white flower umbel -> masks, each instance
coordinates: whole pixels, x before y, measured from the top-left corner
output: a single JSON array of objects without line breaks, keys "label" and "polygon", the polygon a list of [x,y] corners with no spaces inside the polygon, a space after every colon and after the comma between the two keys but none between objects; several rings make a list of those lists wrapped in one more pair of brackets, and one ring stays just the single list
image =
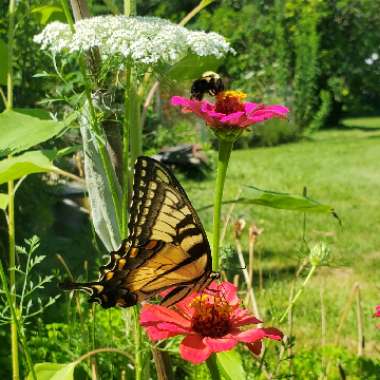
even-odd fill
[{"label": "white flower umbel", "polygon": [[159,62],[172,64],[182,58],[190,52],[200,56],[206,56],[210,55],[220,58],[229,52],[234,52],[228,42],[220,34],[192,31],[163,19],[151,17],[104,16],[100,16],[78,21],[75,25],[75,33],[71,32],[67,24],[56,22],[47,25],[43,31],[34,37],[34,41],[41,44],[42,49],[47,49],[55,54],[60,53],[65,54],[86,51],[92,48],[99,48],[101,55],[105,58],[117,57],[130,59],[136,63],[149,64],[154,64]]}]

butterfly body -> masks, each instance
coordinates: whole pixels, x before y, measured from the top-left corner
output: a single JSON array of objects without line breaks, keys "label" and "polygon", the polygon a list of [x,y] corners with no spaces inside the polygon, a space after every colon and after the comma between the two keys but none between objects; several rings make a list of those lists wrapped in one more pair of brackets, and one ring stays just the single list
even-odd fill
[{"label": "butterfly body", "polygon": [[81,289],[91,293],[90,302],[97,302],[106,308],[115,306],[126,307],[132,306],[156,295],[167,289],[171,289],[161,302],[164,306],[171,306],[193,291],[203,290],[218,274],[212,272],[211,255],[210,249],[204,229],[183,188],[172,174],[161,164],[157,161],[148,157],[139,157],[136,163],[129,226],[130,235],[122,244],[119,250],[111,253],[111,258],[109,263],[101,268],[102,272],[99,281],[81,284],[75,283],[64,283],[64,289]]}]

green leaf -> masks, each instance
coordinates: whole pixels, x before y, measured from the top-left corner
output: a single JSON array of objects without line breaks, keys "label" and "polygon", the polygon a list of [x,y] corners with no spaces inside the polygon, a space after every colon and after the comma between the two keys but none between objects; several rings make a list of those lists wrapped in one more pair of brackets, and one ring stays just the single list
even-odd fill
[{"label": "green leaf", "polygon": [[8,48],[6,43],[2,40],[0,40],[0,85],[6,85],[7,83],[8,63]]},{"label": "green leaf", "polygon": [[57,159],[73,153],[75,153],[82,149],[82,145],[76,145],[67,147],[61,149],[56,152],[56,157]]},{"label": "green leaf", "polygon": [[188,54],[188,55],[175,64],[164,74],[164,78],[179,81],[190,80],[194,80],[200,77],[206,71],[215,71],[220,65],[222,61],[214,56],[200,56],[193,54]]},{"label": "green leaf", "polygon": [[30,151],[18,156],[12,157],[7,158],[0,161],[0,185],[9,181],[17,179],[29,174],[47,172],[51,171],[58,170],[58,168],[54,166],[52,162],[56,155],[56,151]]},{"label": "green leaf", "polygon": [[[52,363],[39,363],[34,366],[34,369],[36,374],[37,380],[74,380],[74,370],[77,363],[75,362],[73,363],[64,364]],[[33,380],[32,374],[30,372],[26,380]]]},{"label": "green leaf", "polygon": [[45,120],[22,113],[11,111],[6,111],[0,114],[0,157],[20,152],[45,141],[55,136],[66,128],[64,123],[51,120]]},{"label": "green leaf", "polygon": [[[332,206],[324,204],[305,196],[294,195],[287,193],[283,193],[259,189],[253,186],[245,186],[250,189],[249,195],[233,200],[224,201],[221,203],[226,204],[237,203],[251,205],[257,205],[279,209],[294,211],[331,214],[341,223],[340,219]],[[213,205],[208,205],[198,209],[201,211],[213,207]]]},{"label": "green leaf", "polygon": [[43,109],[35,108],[17,108],[15,107],[12,109],[18,113],[24,114],[38,118],[44,120],[51,120],[51,117],[49,112]]},{"label": "green leaf", "polygon": [[[98,140],[86,124],[88,118],[83,118],[81,129],[84,153],[84,165],[86,182],[91,206],[91,215],[95,231],[108,251],[117,250],[121,243],[122,239],[118,225],[115,207],[113,203],[111,189],[108,182],[106,173],[103,167],[98,144]],[[115,172],[112,167],[110,175],[117,192],[118,199],[121,199],[121,188]]]},{"label": "green leaf", "polygon": [[[58,20],[60,21],[64,21],[63,12],[62,8],[58,6],[52,5],[46,5],[42,6],[39,6],[32,9],[31,13],[36,13],[40,15],[40,24],[42,25],[46,25],[49,20],[52,21]],[[58,17],[52,17],[54,16],[52,15],[57,16],[56,13],[59,13]],[[53,18],[53,20],[49,19]]]},{"label": "green leaf", "polygon": [[254,204],[273,208],[296,211],[320,213],[324,213],[335,214],[333,207],[329,205],[323,204],[306,196],[294,195],[287,193],[283,193],[259,189],[253,186],[247,186],[250,190],[249,196],[238,199],[237,202],[247,204]]},{"label": "green leaf", "polygon": [[8,194],[0,193],[0,209],[5,210],[7,207],[9,198]]},{"label": "green leaf", "polygon": [[217,363],[219,370],[226,380],[247,379],[247,376],[243,367],[240,355],[236,350],[231,350],[229,351],[221,352],[216,354],[217,359]]}]

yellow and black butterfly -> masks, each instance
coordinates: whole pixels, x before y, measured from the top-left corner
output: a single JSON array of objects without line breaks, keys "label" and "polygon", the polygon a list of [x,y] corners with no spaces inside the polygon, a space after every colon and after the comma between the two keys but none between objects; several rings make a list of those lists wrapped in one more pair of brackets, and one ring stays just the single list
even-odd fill
[{"label": "yellow and black butterfly", "polygon": [[98,302],[105,308],[116,306],[129,307],[154,296],[167,289],[172,288],[160,303],[165,306],[171,306],[185,297],[193,291],[201,291],[214,279],[218,277],[218,273],[212,272],[212,264],[210,248],[204,229],[184,190],[172,173],[160,163],[150,157],[139,157],[136,162],[129,225],[129,237],[122,244],[119,250],[111,253],[111,261],[101,268],[101,276],[97,282],[81,283],[66,283],[61,286],[66,290],[81,289],[90,293],[90,302]]}]

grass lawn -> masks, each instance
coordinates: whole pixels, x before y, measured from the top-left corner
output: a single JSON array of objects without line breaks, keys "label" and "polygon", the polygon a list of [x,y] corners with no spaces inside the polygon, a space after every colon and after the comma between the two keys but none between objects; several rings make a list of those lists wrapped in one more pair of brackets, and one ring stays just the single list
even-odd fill
[{"label": "grass lawn", "polygon": [[[264,189],[301,194],[303,187],[307,186],[309,197],[333,206],[342,220],[342,227],[330,215],[308,214],[306,222],[306,240],[310,246],[319,241],[325,241],[330,245],[332,254],[331,265],[320,269],[309,284],[294,311],[294,332],[297,338],[296,349],[321,346],[321,297],[326,311],[327,344],[333,343],[342,310],[346,304],[354,283],[360,284],[364,318],[365,351],[371,355],[379,355],[380,330],[376,329],[376,321],[372,317],[375,306],[380,303],[380,236],[379,232],[380,220],[380,131],[347,130],[317,133],[312,140],[270,148],[234,151],[228,168],[225,199],[235,198],[242,185],[252,185]],[[265,320],[278,319],[286,307],[291,285],[294,280],[294,273],[305,255],[302,251],[303,213],[279,210],[258,206],[236,205],[232,218],[244,217],[248,224],[254,222],[265,230],[257,242],[256,255],[261,254],[264,273],[264,291],[258,292],[259,304]],[[196,209],[213,202],[213,178],[201,182],[185,181],[184,185]],[[340,337],[341,345],[355,352],[357,345],[356,303],[350,309]],[[200,216],[207,230],[211,230],[211,210],[201,211]],[[232,244],[232,231],[230,227],[225,245]],[[253,278],[257,286],[257,267]],[[224,215],[230,206],[224,206]],[[285,323],[282,327],[286,332],[287,327]],[[243,196],[248,191],[243,188]]]},{"label": "grass lawn", "polygon": [[342,124],[347,127],[363,129],[380,129],[380,117],[361,117],[357,118],[347,118],[342,120]]}]

